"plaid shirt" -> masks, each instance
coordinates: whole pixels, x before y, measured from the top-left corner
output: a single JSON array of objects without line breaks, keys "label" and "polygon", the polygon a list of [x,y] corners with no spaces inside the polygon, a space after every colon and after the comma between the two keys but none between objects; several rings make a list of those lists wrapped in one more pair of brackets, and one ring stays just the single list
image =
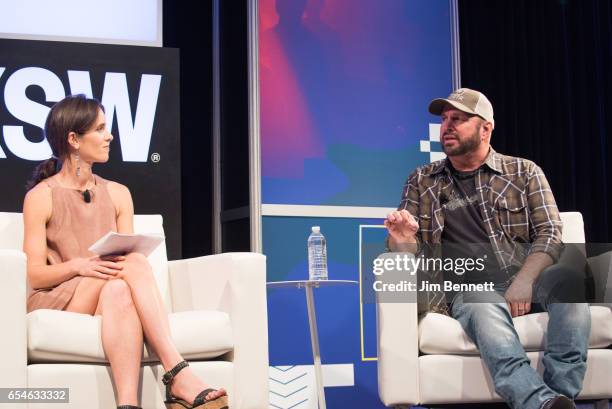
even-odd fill
[{"label": "plaid shirt", "polygon": [[[498,154],[491,148],[483,166],[479,168],[475,176],[476,191],[479,197],[478,207],[493,250],[500,267],[507,275],[508,283],[512,280],[516,271],[521,267],[529,253],[544,252],[550,255],[555,262],[558,260],[562,246],[561,238],[562,224],[554,197],[543,171],[533,162],[525,159]],[[444,223],[444,214],[439,197],[452,189],[452,179],[446,158],[417,168],[408,178],[404,186],[402,197],[398,210],[406,209],[415,217],[420,227],[416,237],[418,244],[440,244]],[[443,293],[428,293],[427,310],[448,313],[447,303]],[[442,282],[442,272],[435,272],[428,278],[434,282]]]}]

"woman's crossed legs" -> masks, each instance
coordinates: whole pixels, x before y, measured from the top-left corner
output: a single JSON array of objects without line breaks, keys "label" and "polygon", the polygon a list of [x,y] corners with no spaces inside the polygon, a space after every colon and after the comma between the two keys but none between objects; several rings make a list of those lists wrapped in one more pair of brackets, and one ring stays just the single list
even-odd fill
[{"label": "woman's crossed legs", "polygon": [[[143,342],[143,332],[148,343],[156,352],[165,370],[169,370],[182,360],[171,338],[167,314],[153,274],[146,257],[138,253],[130,253],[122,263],[123,269],[115,278],[105,279],[83,277],[65,311],[102,315],[102,340],[104,349],[110,364],[117,391],[117,404],[137,405],[137,392]],[[171,390],[174,395],[191,403],[197,394],[208,387],[187,366],[174,378]],[[207,398],[212,399],[226,394],[222,388],[218,391],[210,393]]]}]

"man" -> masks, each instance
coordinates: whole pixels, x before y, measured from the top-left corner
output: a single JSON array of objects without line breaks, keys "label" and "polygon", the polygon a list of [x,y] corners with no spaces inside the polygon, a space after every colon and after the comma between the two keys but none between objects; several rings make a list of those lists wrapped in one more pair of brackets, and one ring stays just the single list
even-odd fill
[{"label": "man", "polygon": [[548,311],[547,349],[543,359],[545,369],[543,378],[532,368],[518,337],[512,319],[530,312],[539,284],[556,280],[560,273],[552,265],[557,261],[562,250],[560,216],[550,187],[541,169],[531,161],[499,154],[490,147],[490,140],[494,127],[493,108],[488,99],[479,91],[463,88],[455,91],[447,98],[434,99],[429,106],[429,113],[441,116],[440,141],[447,158],[418,168],[408,177],[398,210],[389,214],[385,222],[389,235],[389,248],[393,251],[417,252],[425,245],[452,243],[487,243],[492,249],[498,278],[493,302],[466,302],[466,293],[455,294],[449,309],[443,296],[431,296],[429,310],[448,313],[460,322],[464,330],[477,346],[493,378],[496,391],[513,409],[556,409],[575,408],[573,401],[580,391],[585,372],[590,326],[590,313],[587,303],[554,303],[544,294],[541,308]]}]

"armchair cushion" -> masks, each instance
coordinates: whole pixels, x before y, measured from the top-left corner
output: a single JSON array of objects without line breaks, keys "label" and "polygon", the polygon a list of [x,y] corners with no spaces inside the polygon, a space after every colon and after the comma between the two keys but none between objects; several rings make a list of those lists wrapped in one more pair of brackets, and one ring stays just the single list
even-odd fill
[{"label": "armchair cushion", "polygon": [[[40,309],[27,314],[28,357],[29,363],[52,362],[86,362],[107,363],[101,341],[101,317],[55,310]],[[219,357],[233,349],[233,340],[230,320],[227,313],[218,311],[188,311],[169,314],[169,321],[173,339],[181,355],[187,359],[207,359]],[[149,348],[144,347],[143,362],[155,362],[159,359]]]},{"label": "armchair cushion", "polygon": [[[479,351],[463,330],[458,321],[445,315],[434,313],[429,313],[421,319],[419,327],[419,348],[422,353],[433,354],[477,355]],[[522,344],[526,351],[539,351],[544,349],[546,338],[546,330],[548,322],[548,313],[536,313],[514,318],[514,323]],[[605,348],[612,345],[612,312],[609,308],[598,306],[591,306],[591,313],[592,321],[589,348]]]}]

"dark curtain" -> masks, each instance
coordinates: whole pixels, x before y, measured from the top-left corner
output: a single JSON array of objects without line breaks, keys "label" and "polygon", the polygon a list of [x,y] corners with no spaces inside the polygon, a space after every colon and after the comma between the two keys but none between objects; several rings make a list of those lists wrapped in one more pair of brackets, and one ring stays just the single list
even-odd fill
[{"label": "dark curtain", "polygon": [[550,183],[561,211],[580,211],[584,217],[587,242],[608,242],[612,240],[612,219],[610,209],[612,202],[612,140],[612,98],[612,4],[606,0],[459,0],[462,86],[480,90],[489,97],[494,106],[496,125],[492,138],[492,145],[498,152],[531,159],[542,167]]},{"label": "dark curtain", "polygon": [[[187,258],[213,253],[213,170],[212,155],[213,97],[212,58],[213,2],[163,1],[164,46],[180,48],[181,80],[180,86],[181,102],[182,241],[182,257]],[[247,1],[235,1],[220,1],[220,60],[221,116],[220,120],[221,140],[221,199],[223,230],[222,251],[250,251],[250,221],[248,217],[249,195],[248,87],[247,34]],[[244,208],[245,217],[224,217],[225,212]]]},{"label": "dark curtain", "polygon": [[182,258],[189,258],[212,253],[212,73],[212,2],[163,1],[163,28],[164,46],[180,48],[180,68],[181,82],[175,86],[180,86],[181,144],[181,157],[182,233]]}]

